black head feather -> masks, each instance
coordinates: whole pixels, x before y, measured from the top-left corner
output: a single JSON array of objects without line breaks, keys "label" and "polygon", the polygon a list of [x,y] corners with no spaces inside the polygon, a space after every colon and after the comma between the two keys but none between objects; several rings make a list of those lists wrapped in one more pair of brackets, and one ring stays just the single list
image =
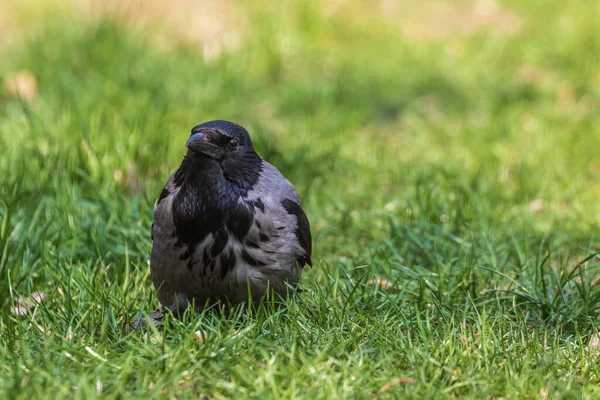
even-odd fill
[{"label": "black head feather", "polygon": [[253,150],[253,148],[249,133],[247,131],[244,127],[228,121],[222,120],[214,120],[212,121],[206,122],[195,126],[191,131],[191,135],[205,131],[209,130],[213,130],[221,133],[231,138],[235,138],[240,140],[240,144],[248,147]]},{"label": "black head feather", "polygon": [[[223,179],[227,180],[232,186],[233,190],[244,196],[257,183],[262,167],[262,160],[254,150],[250,137],[246,129],[239,125],[224,120],[214,120],[193,127],[188,145],[189,150],[186,156],[197,162],[216,161],[221,169]],[[190,143],[195,135],[201,138],[197,151]],[[207,145],[211,148],[209,152],[202,151]]]},{"label": "black head feather", "polygon": [[[173,202],[173,215],[180,246],[185,245],[192,247],[198,244],[209,234],[216,235],[224,222],[232,234],[241,237],[245,236],[253,220],[253,209],[239,201],[240,197],[245,197],[258,181],[262,168],[262,160],[254,150],[249,134],[242,126],[226,121],[217,120],[204,123],[196,126],[192,129],[191,136],[202,134],[198,140],[209,142],[211,152],[204,152],[202,143],[197,147],[188,145],[189,149],[179,169],[174,173],[173,182],[180,189]],[[234,147],[230,145],[232,139],[238,140],[238,145]]]}]

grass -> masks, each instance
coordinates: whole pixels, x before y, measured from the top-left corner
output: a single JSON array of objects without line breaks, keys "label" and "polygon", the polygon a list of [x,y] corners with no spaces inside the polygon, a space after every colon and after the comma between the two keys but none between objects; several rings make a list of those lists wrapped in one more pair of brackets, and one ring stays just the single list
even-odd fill
[{"label": "grass", "polygon": [[[11,40],[0,41],[0,81],[9,82],[19,70],[34,75],[39,92],[28,101],[5,90],[0,99],[0,398],[149,398],[421,398],[597,398],[600,394],[597,334],[600,308],[600,200],[600,113],[600,36],[597,31],[598,5],[591,1],[572,2],[544,1],[481,3],[434,1],[452,11],[441,36],[435,28],[419,1],[406,3],[423,20],[405,19],[403,9],[385,12],[357,1],[335,7],[309,0],[292,3],[231,3],[246,23],[226,26],[240,38],[236,45],[199,42],[153,23],[137,24],[135,14],[83,13],[74,6],[9,2]],[[298,187],[313,228],[315,267],[305,270],[302,295],[276,310],[270,303],[252,314],[187,313],[182,320],[171,319],[164,329],[129,330],[129,322],[158,305],[148,274],[152,206],[168,176],[179,164],[191,126],[217,117],[237,121],[249,129],[260,154],[279,168]],[[513,29],[500,29],[495,21],[510,12]],[[20,300],[27,302],[25,315],[15,315]],[[472,8],[488,4],[482,20]],[[35,292],[44,293],[43,302],[30,300]]]}]

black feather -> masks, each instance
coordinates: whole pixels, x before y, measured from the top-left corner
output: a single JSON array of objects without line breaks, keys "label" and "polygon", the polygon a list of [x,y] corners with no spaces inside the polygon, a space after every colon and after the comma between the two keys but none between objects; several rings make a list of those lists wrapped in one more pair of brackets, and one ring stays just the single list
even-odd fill
[{"label": "black feather", "polygon": [[187,259],[190,258],[190,254],[189,249],[186,249],[181,255],[179,258],[179,260],[183,260],[182,261]]},{"label": "black feather", "polygon": [[231,206],[225,216],[225,224],[230,233],[232,233],[241,243],[247,235],[254,220],[253,212],[244,204],[236,204]]},{"label": "black feather", "polygon": [[251,248],[260,248],[259,244],[255,241],[247,238],[245,241],[245,245]]},{"label": "black feather", "polygon": [[261,266],[265,266],[266,264],[258,260],[257,260],[253,257],[244,249],[242,251],[242,259],[249,265],[255,267]]},{"label": "black feather", "polygon": [[305,250],[306,254],[298,260],[299,264],[303,267],[306,264],[312,266],[311,254],[312,248],[310,225],[307,217],[300,205],[289,199],[285,199],[280,202],[289,215],[290,214],[296,216],[297,220],[297,226],[295,232],[301,247]]},{"label": "black feather", "polygon": [[157,205],[159,205],[162,200],[167,197],[170,193],[170,192],[167,188],[167,186],[165,186],[161,192],[159,197],[157,201]]},{"label": "black feather", "polygon": [[225,229],[220,229],[215,236],[213,244],[211,248],[211,252],[210,253],[211,257],[216,258],[223,250],[228,242],[229,236]]},{"label": "black feather", "polygon": [[186,155],[180,167],[173,175],[173,183],[181,188],[173,198],[172,209],[174,223],[178,240],[176,246],[180,247],[186,246],[190,249],[202,242],[210,234],[216,236],[219,231],[224,229],[223,222],[225,218],[225,210],[230,210],[237,207],[239,197],[228,182],[222,179],[222,172],[218,164],[214,161]]},{"label": "black feather", "polygon": [[265,206],[261,199],[254,199],[256,200],[252,200],[251,203],[254,207],[254,208],[259,209],[264,213],[265,211]]},{"label": "black feather", "polygon": [[220,260],[220,264],[222,277],[225,277],[228,272],[232,270],[235,266],[236,262],[236,258],[235,255],[232,250],[230,250],[226,253],[221,253]]}]

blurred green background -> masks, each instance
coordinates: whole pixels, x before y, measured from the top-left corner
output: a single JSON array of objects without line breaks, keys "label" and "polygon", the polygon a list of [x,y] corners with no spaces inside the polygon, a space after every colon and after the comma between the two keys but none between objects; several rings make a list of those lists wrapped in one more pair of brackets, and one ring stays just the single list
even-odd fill
[{"label": "blurred green background", "polygon": [[[1,367],[0,395],[42,398],[50,389],[65,396],[92,396],[258,397],[368,398],[373,396],[438,397],[597,396],[598,369],[595,365],[599,299],[597,251],[600,215],[600,5],[599,1],[435,0],[168,1],[5,0],[0,3],[0,286],[0,324],[5,362]],[[149,312],[157,303],[147,274],[152,206],[170,173],[178,167],[191,126],[212,119],[229,119],[248,128],[258,152],[297,186],[313,229],[315,266],[302,278],[307,294],[284,313],[266,313],[251,319],[193,317],[165,332],[142,336],[125,328],[138,311]],[[195,331],[209,331],[209,342],[199,346]],[[217,348],[220,356],[206,366]]]}]

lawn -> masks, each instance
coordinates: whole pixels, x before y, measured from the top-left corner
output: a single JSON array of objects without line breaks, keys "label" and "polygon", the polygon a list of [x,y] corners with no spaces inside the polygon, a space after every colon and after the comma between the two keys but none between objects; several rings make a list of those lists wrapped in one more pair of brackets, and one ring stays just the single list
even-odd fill
[{"label": "lawn", "polygon": [[[116,8],[117,2],[8,0],[0,6],[0,398],[256,398],[360,399],[415,398],[600,398],[600,155],[600,7],[596,1],[391,1],[199,2],[150,0]],[[159,304],[149,277],[150,229],[153,205],[170,173],[178,167],[191,126],[212,119],[234,120],[249,129],[259,154],[280,169],[298,189],[313,230],[313,267],[304,270],[301,294],[278,309],[270,303],[250,313],[187,312],[181,320],[170,317],[164,327],[131,330],[131,322]]]}]

